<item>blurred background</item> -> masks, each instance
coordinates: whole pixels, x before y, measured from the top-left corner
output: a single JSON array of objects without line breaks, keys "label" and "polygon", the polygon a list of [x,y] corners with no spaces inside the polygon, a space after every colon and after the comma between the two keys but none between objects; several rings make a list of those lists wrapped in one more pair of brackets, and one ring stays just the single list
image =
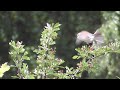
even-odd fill
[{"label": "blurred background", "polygon": [[[39,40],[41,36],[41,33],[46,23],[56,23],[58,22],[63,25],[59,28],[61,29],[58,33],[58,37],[56,41],[56,57],[58,57],[64,60],[66,65],[71,66],[69,67],[74,66],[75,61],[71,57],[76,54],[75,49],[75,44],[76,34],[81,31],[84,30],[88,31],[92,33],[99,29],[102,33],[105,38],[105,42],[106,44],[110,42],[115,41],[115,39],[120,39],[120,12],[118,11],[0,11],[0,65],[4,63],[4,62],[8,62],[11,63],[10,57],[9,54],[10,47],[9,46],[9,42],[12,40],[18,41],[22,41],[25,46],[25,48],[29,51],[31,59],[32,59],[30,63],[32,65],[31,67],[32,69],[35,65],[35,56],[33,52],[32,52],[39,44]],[[100,63],[100,68],[95,74],[90,77],[93,78],[103,78],[107,79],[109,78],[113,79],[120,76],[120,63],[119,58],[120,60],[120,55],[113,53],[103,57]],[[10,78],[9,76],[11,72],[7,72],[7,75],[4,76],[4,78]]]}]

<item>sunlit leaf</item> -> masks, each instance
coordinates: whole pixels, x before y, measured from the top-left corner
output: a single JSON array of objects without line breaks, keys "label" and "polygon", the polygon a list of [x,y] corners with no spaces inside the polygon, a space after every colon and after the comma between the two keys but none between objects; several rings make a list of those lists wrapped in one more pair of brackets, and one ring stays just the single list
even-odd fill
[{"label": "sunlit leaf", "polygon": [[10,67],[8,64],[7,66],[7,62],[3,64],[2,65],[0,69],[0,77],[2,77],[6,71],[7,71],[11,68]]}]

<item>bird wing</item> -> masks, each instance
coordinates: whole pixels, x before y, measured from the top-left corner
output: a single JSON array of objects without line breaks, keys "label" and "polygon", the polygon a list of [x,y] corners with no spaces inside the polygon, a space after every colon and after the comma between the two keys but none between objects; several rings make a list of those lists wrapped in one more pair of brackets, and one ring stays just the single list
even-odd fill
[{"label": "bird wing", "polygon": [[98,43],[96,44],[100,44],[104,43],[104,39],[103,36],[99,35],[100,36],[95,36],[94,40]]}]

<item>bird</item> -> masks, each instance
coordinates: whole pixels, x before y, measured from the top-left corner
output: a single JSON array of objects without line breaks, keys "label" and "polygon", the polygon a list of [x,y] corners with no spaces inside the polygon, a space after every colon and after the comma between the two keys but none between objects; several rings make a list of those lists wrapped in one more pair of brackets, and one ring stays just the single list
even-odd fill
[{"label": "bird", "polygon": [[104,43],[104,39],[102,35],[99,30],[96,30],[94,34],[93,34],[89,32],[84,30],[85,31],[82,31],[77,34],[76,41],[76,45],[82,47],[80,46],[86,45],[92,48],[96,45],[97,46],[99,46],[103,44]]}]

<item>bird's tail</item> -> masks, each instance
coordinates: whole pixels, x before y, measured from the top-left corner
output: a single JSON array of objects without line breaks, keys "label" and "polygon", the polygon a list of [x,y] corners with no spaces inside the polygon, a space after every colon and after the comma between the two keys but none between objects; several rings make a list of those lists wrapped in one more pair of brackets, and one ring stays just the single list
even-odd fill
[{"label": "bird's tail", "polygon": [[98,30],[94,33],[94,40],[97,44],[101,44],[104,43],[104,38]]}]

